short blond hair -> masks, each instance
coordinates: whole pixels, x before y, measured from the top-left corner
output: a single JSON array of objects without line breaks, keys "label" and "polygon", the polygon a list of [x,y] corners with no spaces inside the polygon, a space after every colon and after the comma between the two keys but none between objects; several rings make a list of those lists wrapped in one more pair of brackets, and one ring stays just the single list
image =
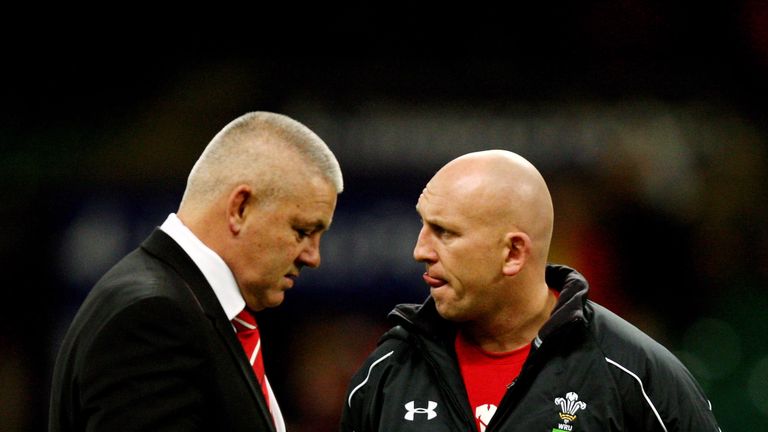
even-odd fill
[{"label": "short blond hair", "polygon": [[190,172],[181,205],[199,205],[213,201],[236,185],[242,183],[248,183],[253,187],[255,192],[265,199],[274,196],[281,190],[281,174],[285,167],[280,167],[281,160],[277,155],[292,154],[297,156],[305,163],[306,175],[316,175],[322,177],[334,187],[338,194],[343,190],[343,179],[339,163],[326,143],[305,125],[283,114],[261,111],[246,113],[235,119],[218,132],[206,147]]}]

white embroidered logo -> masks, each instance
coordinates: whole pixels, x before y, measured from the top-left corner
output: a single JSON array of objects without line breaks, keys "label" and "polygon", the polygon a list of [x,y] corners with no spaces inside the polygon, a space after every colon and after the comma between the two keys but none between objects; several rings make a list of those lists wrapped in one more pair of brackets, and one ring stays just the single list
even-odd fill
[{"label": "white embroidered logo", "polygon": [[559,415],[566,425],[576,419],[576,413],[578,410],[587,408],[587,404],[578,400],[578,394],[574,392],[568,392],[565,398],[558,397],[554,401],[555,404],[560,406],[561,410]]},{"label": "white embroidered logo", "polygon": [[475,417],[479,422],[480,428],[480,432],[484,432],[491,419],[497,410],[497,406],[490,404],[485,404],[476,407],[475,412]]},{"label": "white embroidered logo", "polygon": [[415,414],[427,414],[427,420],[431,420],[437,416],[435,409],[438,405],[437,402],[432,401],[428,401],[428,405],[427,408],[415,408],[415,401],[411,401],[407,403],[406,402],[405,407],[407,411],[404,417],[405,420],[414,421]]}]

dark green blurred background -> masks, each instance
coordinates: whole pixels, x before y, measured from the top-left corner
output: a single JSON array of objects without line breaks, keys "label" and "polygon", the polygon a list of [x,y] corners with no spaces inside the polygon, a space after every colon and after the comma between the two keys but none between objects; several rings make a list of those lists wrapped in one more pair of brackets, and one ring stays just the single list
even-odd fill
[{"label": "dark green blurred background", "polygon": [[263,313],[265,359],[291,431],[335,431],[347,381],[384,328],[386,313],[398,302],[421,302],[427,293],[411,255],[420,222],[413,208],[422,186],[441,165],[467,151],[504,147],[532,160],[547,178],[555,200],[556,220],[552,260],[579,268],[592,283],[592,297],[630,320],[678,354],[705,388],[724,431],[751,430],[768,424],[768,246],[766,180],[768,135],[768,3],[761,1],[674,2],[625,0],[484,9],[482,5],[348,4],[344,6],[198,7],[102,10],[33,6],[3,17],[0,140],[0,259],[4,281],[0,302],[0,431],[45,430],[50,373],[58,344],[80,302],[100,274],[136,245],[177,206],[190,166],[213,135],[230,120],[251,110],[271,110],[291,115],[316,131],[338,155],[346,179],[332,229],[323,241],[323,266],[304,274],[281,308]]}]

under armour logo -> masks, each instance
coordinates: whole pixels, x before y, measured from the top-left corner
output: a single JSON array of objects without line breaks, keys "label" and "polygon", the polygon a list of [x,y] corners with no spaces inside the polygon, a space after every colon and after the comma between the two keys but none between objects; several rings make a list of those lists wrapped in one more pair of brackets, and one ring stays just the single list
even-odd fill
[{"label": "under armour logo", "polygon": [[410,421],[414,421],[415,414],[427,414],[427,420],[431,420],[437,416],[435,409],[438,405],[437,402],[432,401],[428,401],[428,408],[415,408],[415,401],[411,401],[405,404],[407,412],[404,417],[405,419]]}]

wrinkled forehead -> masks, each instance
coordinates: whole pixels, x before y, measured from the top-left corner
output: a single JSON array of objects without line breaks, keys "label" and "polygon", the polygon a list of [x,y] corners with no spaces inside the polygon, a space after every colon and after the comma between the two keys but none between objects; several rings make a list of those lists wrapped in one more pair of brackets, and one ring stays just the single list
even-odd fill
[{"label": "wrinkled forehead", "polygon": [[532,188],[525,177],[512,172],[501,175],[483,170],[475,170],[455,176],[445,177],[435,177],[422,192],[417,208],[424,219],[437,215],[441,217],[460,218],[463,222],[482,225],[489,229],[495,227],[520,227],[529,226],[528,219],[537,218],[540,210],[538,200],[533,198]]},{"label": "wrinkled forehead", "polygon": [[448,178],[435,176],[424,188],[417,201],[416,209],[423,218],[439,218],[464,219],[477,217],[487,209],[486,205],[492,200],[488,200],[488,189],[474,176]]},{"label": "wrinkled forehead", "polygon": [[448,195],[445,189],[440,187],[440,184],[435,185],[435,181],[430,181],[423,189],[417,200],[416,207],[417,212],[423,217],[437,213],[439,213],[449,204]]},{"label": "wrinkled forehead", "polygon": [[416,209],[419,214],[423,216],[424,213],[429,211],[431,206],[430,205],[433,201],[432,197],[433,195],[429,189],[429,183],[422,190],[417,200],[416,205]]}]

